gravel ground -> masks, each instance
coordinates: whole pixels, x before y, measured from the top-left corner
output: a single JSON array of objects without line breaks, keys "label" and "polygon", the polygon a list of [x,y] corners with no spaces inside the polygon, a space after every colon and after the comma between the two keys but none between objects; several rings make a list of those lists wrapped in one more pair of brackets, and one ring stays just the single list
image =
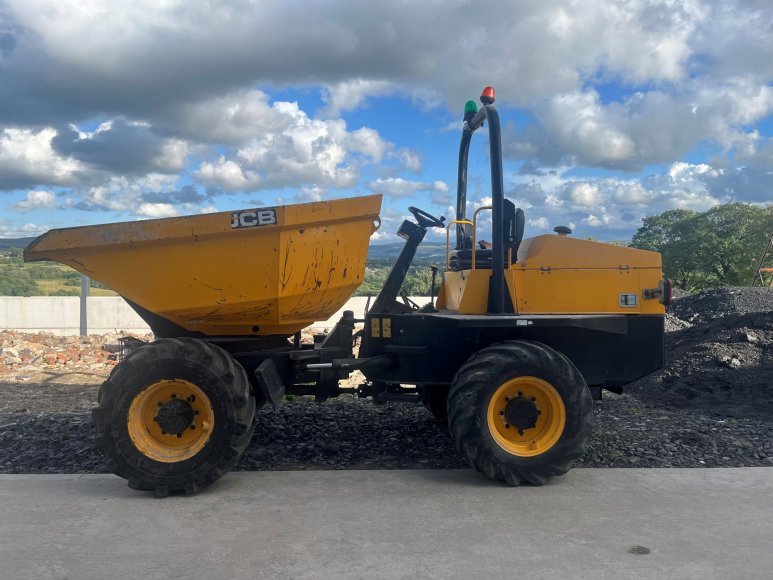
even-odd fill
[{"label": "gravel ground", "polygon": [[[466,467],[450,439],[446,428],[436,423],[422,406],[392,404],[376,406],[367,401],[345,398],[321,404],[299,401],[286,404],[277,411],[265,409],[260,411],[252,443],[235,470],[398,469]],[[649,405],[630,395],[609,395],[595,406],[596,426],[586,454],[577,465],[588,467],[728,467],[773,465],[773,420],[721,417],[700,412]],[[105,473],[104,462],[93,446],[93,434],[89,411],[74,413],[0,414],[0,473]]]},{"label": "gravel ground", "polygon": [[[605,394],[604,400],[595,404],[596,427],[585,455],[577,464],[586,467],[728,467],[773,465],[773,289],[720,289],[680,298],[667,315],[667,368],[635,383],[623,395]],[[258,470],[458,468],[467,466],[458,454],[444,426],[437,424],[423,407],[404,404],[374,405],[369,401],[343,397],[320,405],[304,399],[285,404],[277,411],[265,408],[259,412],[254,438],[236,470]],[[51,383],[37,385],[0,383],[0,473],[105,473],[104,461],[94,448],[90,412],[96,398],[96,385]]]}]

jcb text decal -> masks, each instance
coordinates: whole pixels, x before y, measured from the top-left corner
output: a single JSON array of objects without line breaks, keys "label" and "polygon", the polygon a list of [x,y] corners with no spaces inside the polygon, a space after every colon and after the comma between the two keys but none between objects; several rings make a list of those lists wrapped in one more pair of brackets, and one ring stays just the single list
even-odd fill
[{"label": "jcb text decal", "polygon": [[232,213],[232,221],[231,223],[232,229],[276,224],[277,222],[275,209],[261,209],[259,210],[250,210]]}]

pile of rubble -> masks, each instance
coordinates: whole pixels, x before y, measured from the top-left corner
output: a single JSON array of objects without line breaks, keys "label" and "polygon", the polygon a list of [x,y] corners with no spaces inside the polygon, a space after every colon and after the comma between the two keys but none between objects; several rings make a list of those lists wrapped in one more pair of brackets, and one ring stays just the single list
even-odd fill
[{"label": "pile of rubble", "polygon": [[[127,350],[125,342],[127,338],[150,342],[154,340],[153,334],[112,333],[103,335],[79,336],[59,336],[49,332],[27,333],[8,329],[0,331],[0,383],[39,383],[71,385],[80,383],[89,384],[98,384],[104,381]],[[303,344],[313,344],[314,334],[304,329],[301,339]]]},{"label": "pile of rubble", "polygon": [[643,401],[655,404],[705,410],[722,416],[773,418],[773,288],[731,288],[714,289],[676,299],[667,316],[666,323],[666,365],[663,369],[630,385],[625,390]]},{"label": "pile of rubble", "polygon": [[[32,334],[3,329],[0,333],[0,380],[13,382],[19,380],[28,381],[43,373],[49,376],[53,373],[61,372],[70,375],[85,371],[90,375],[106,376],[117,362],[122,348],[121,339],[126,335],[120,334],[94,335],[82,337],[76,336],[59,336],[44,332]],[[152,335],[137,337],[144,340],[152,339]]]}]

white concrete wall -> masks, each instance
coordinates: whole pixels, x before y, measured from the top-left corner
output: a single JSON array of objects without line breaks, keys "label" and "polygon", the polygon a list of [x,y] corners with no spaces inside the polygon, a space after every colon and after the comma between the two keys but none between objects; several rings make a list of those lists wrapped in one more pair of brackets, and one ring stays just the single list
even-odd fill
[{"label": "white concrete wall", "polygon": [[[50,332],[60,335],[78,335],[80,328],[80,297],[0,297],[0,329],[8,329],[26,332]],[[87,301],[88,305],[88,334],[116,333],[121,331],[141,334],[150,332],[149,327],[121,297],[89,297]],[[344,310],[353,310],[356,318],[363,318],[367,297],[355,297],[349,299],[345,306],[327,321],[320,321],[313,324],[312,328],[324,329],[333,327],[340,318]],[[430,298],[414,297],[413,300],[420,305],[427,303]]]},{"label": "white concrete wall", "polygon": [[[0,297],[0,328],[31,332],[45,331],[61,335],[78,335],[80,330],[80,297],[51,297]],[[102,334],[120,332],[147,333],[151,331],[147,325],[121,297],[88,297],[87,302],[87,322],[89,334]]]}]

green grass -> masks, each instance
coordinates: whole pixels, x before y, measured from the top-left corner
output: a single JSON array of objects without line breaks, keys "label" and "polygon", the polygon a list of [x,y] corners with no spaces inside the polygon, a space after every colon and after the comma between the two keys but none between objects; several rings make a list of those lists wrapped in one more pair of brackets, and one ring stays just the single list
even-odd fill
[{"label": "green grass", "polygon": [[[80,296],[81,278],[79,273],[64,265],[53,262],[46,262],[24,263],[22,257],[22,250],[18,248],[2,248],[0,252],[0,295],[33,296],[68,295]],[[90,292],[90,296],[117,296],[115,292],[104,288],[92,281]]]},{"label": "green grass", "polygon": [[[39,295],[44,296],[57,295],[57,292],[67,291],[73,295],[80,296],[80,286],[75,287],[67,284],[68,280],[61,278],[52,278],[54,279],[35,280],[39,291]],[[118,296],[113,290],[91,287],[89,293],[90,296]]]}]

